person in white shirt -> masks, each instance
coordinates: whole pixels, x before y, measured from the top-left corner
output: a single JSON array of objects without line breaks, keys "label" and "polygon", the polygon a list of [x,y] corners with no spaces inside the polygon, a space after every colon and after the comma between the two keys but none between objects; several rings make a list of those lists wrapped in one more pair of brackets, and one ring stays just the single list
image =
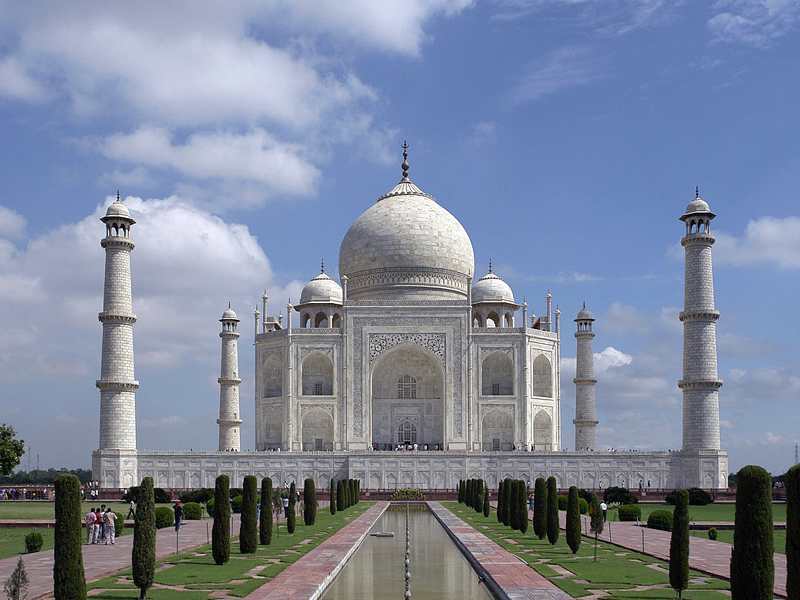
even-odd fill
[{"label": "person in white shirt", "polygon": [[105,544],[115,544],[115,523],[116,517],[115,513],[111,511],[111,508],[108,508],[104,514],[103,518],[105,523]]},{"label": "person in white shirt", "polygon": [[84,518],[86,524],[87,530],[87,544],[91,544],[93,539],[96,517],[94,508],[91,508],[91,511],[86,514]]}]

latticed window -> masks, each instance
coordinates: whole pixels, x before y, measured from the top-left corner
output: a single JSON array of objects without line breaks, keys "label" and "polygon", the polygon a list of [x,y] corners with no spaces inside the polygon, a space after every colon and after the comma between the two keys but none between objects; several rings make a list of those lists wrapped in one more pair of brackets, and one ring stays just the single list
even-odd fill
[{"label": "latticed window", "polygon": [[324,450],[323,445],[323,439],[321,438],[315,438],[315,449],[316,451],[320,451]]},{"label": "latticed window", "polygon": [[417,443],[417,429],[415,425],[409,421],[403,421],[398,428],[398,443],[403,444],[412,444]]},{"label": "latticed window", "polygon": [[500,395],[500,383],[494,382],[496,383],[492,383],[492,395]]},{"label": "latticed window", "polygon": [[495,451],[500,451],[501,448],[500,443],[500,439],[498,438],[493,438],[492,443],[492,450]]},{"label": "latticed window", "polygon": [[397,397],[403,399],[417,399],[417,383],[415,378],[407,374],[398,379],[398,392]]},{"label": "latticed window", "polygon": [[314,385],[314,395],[323,395],[323,384],[320,382],[316,382]]}]

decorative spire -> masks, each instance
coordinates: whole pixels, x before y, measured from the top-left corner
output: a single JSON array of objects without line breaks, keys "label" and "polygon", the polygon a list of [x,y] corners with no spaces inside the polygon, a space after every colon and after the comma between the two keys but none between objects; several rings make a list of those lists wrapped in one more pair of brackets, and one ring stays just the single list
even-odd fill
[{"label": "decorative spire", "polygon": [[321,274],[323,274],[325,273],[324,258],[323,258],[321,262]]},{"label": "decorative spire", "polygon": [[117,193],[116,202],[120,203],[120,192],[118,188]]},{"label": "decorative spire", "polygon": [[229,305],[228,308],[231,309],[231,301],[229,301]]},{"label": "decorative spire", "polygon": [[407,160],[408,156],[407,149],[410,147],[404,139],[404,143],[402,147],[404,151],[403,154],[404,160],[401,166],[403,170],[403,177],[404,179],[408,178],[408,171],[410,166]]},{"label": "decorative spire", "polygon": [[699,186],[696,186],[696,199],[699,198]]},{"label": "decorative spire", "polygon": [[583,309],[587,308],[586,307],[586,304],[584,300],[583,302]]},{"label": "decorative spire", "polygon": [[492,261],[490,257],[489,262],[489,274],[492,274]]}]

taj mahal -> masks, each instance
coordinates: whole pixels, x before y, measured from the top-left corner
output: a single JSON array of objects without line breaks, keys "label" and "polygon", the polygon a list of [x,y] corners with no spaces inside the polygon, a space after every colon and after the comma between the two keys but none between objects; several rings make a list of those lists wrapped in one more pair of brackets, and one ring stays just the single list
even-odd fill
[{"label": "taj mahal", "polygon": [[[246,329],[230,305],[222,315],[218,450],[212,452],[143,450],[137,448],[133,332],[135,322],[131,290],[132,216],[118,196],[104,215],[106,261],[102,324],[99,449],[93,453],[93,476],[104,488],[121,489],[151,475],[159,488],[213,487],[217,474],[228,474],[234,487],[248,474],[280,481],[301,481],[309,476],[324,487],[331,477],[361,479],[363,490],[414,487],[427,490],[456,488],[459,479],[482,478],[493,488],[505,477],[527,480],[554,475],[559,487],[597,488],[646,482],[661,488],[727,486],[727,454],[720,447],[716,325],[719,314],[714,305],[710,223],[715,216],[697,193],[680,218],[684,223],[685,274],[683,374],[678,384],[683,393],[683,445],[678,452],[598,452],[593,352],[594,318],[585,306],[579,310],[569,331],[577,346],[574,449],[562,449],[560,347],[566,324],[548,291],[539,316],[526,302],[518,303],[510,286],[491,271],[477,278],[472,243],[460,221],[410,180],[406,151],[401,181],[357,218],[341,240],[337,282],[322,270],[304,287],[299,302],[271,315],[266,294]],[[255,350],[254,415],[240,413],[238,343],[245,329],[252,331]],[[255,428],[255,452],[241,452],[240,433],[243,425]],[[389,452],[399,445],[414,449],[409,452]]]}]

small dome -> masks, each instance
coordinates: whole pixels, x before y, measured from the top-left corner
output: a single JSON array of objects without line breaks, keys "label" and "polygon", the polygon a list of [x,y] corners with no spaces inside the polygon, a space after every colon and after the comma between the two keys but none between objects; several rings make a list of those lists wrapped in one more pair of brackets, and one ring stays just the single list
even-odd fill
[{"label": "small dome", "polygon": [[509,303],[514,304],[514,300],[513,293],[509,285],[491,271],[483,277],[473,286],[472,293],[472,303]]},{"label": "small dome", "polygon": [[584,305],[582,309],[578,312],[575,321],[587,321],[585,320],[594,321],[594,319],[592,314]]},{"label": "small dome", "polygon": [[117,217],[130,218],[130,214],[128,210],[121,201],[117,197],[117,200],[109,206],[107,210],[106,217]]},{"label": "small dome", "polygon": [[343,292],[341,286],[334,280],[326,274],[322,272],[311,280],[302,290],[299,305],[311,303],[339,304],[343,304]]},{"label": "small dome", "polygon": [[227,320],[232,320],[239,321],[238,317],[234,310],[231,308],[229,303],[229,306],[224,312],[220,321]]},{"label": "small dome", "polygon": [[688,204],[685,213],[689,214],[701,212],[710,212],[710,207],[705,201],[698,197]]}]

